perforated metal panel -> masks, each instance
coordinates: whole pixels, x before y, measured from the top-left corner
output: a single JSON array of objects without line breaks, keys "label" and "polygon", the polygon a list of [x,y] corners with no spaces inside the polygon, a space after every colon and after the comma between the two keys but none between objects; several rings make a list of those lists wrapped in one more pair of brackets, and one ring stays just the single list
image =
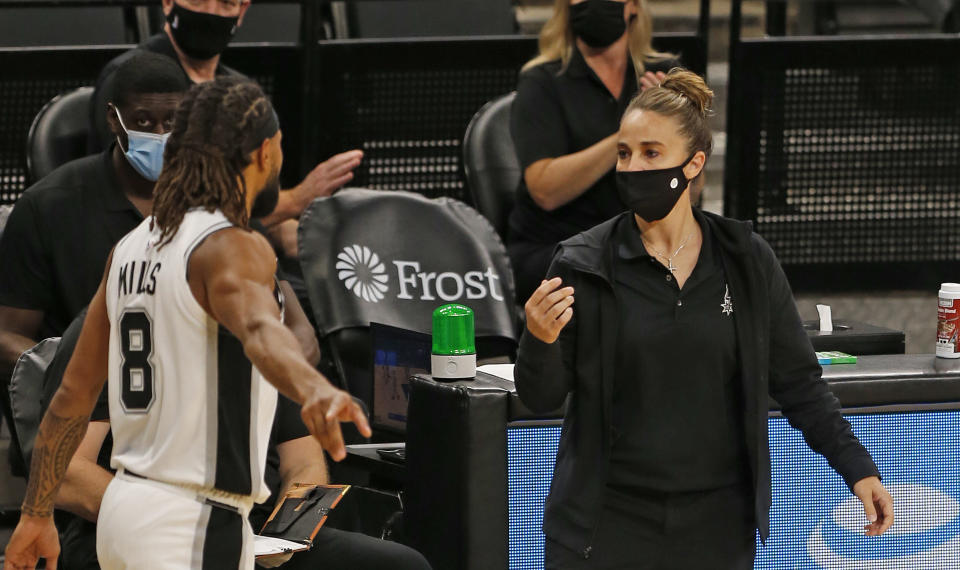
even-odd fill
[{"label": "perforated metal panel", "polygon": [[524,37],[492,40],[434,40],[379,42],[349,41],[327,43],[320,46],[319,89],[319,159],[352,148],[364,149],[365,157],[351,184],[369,188],[414,191],[430,197],[449,196],[469,202],[463,179],[460,147],[463,134],[473,114],[488,100],[514,89],[519,68],[535,51],[535,45]]},{"label": "perforated metal panel", "polygon": [[0,100],[4,103],[0,116],[0,204],[13,204],[27,186],[25,150],[29,129],[36,114],[51,99],[57,95],[84,85],[93,85],[101,67],[123,49],[33,48],[9,48],[0,50]]},{"label": "perforated metal panel", "polygon": [[757,231],[771,244],[796,288],[933,286],[960,261],[960,108],[955,102],[960,91],[960,59],[960,41],[936,42],[859,40],[745,42],[730,75],[732,98],[726,208],[728,215],[755,220]]},{"label": "perforated metal panel", "polygon": [[415,191],[431,197],[452,196],[462,200],[467,198],[461,173],[461,137],[473,113],[489,99],[509,90],[516,80],[516,69],[506,68],[497,70],[469,71],[465,70],[441,71],[373,72],[348,79],[343,87],[347,107],[344,112],[357,118],[346,126],[342,137],[365,151],[364,167],[357,173],[356,184],[370,188]]}]

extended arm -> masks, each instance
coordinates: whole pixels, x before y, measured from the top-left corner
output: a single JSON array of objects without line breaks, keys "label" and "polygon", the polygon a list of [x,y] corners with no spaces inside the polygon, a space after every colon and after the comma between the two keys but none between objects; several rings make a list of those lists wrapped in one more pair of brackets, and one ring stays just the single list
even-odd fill
[{"label": "extended arm", "polygon": [[354,176],[353,171],[360,163],[363,157],[363,150],[350,150],[333,156],[319,164],[305,177],[303,181],[292,189],[281,191],[277,205],[273,212],[260,220],[268,229],[287,220],[298,218],[303,211],[315,198],[330,196],[338,189],[352,180]]},{"label": "extended arm", "polygon": [[784,414],[792,426],[802,432],[805,440],[812,450],[824,456],[862,503],[869,524],[864,527],[868,536],[877,536],[884,533],[894,522],[893,500],[880,482],[879,472],[870,455],[855,435],[850,425],[840,412],[840,402],[832,393],[821,375],[822,371],[802,325],[786,276],[766,243],[760,243],[761,259],[767,259],[767,271],[770,281],[771,330],[770,349],[770,393],[780,403]]},{"label": "extended arm", "polygon": [[868,476],[878,476],[878,471],[869,454],[853,433],[851,426],[840,413],[840,404],[821,376],[822,370],[802,325],[787,279],[769,247],[764,243],[760,243],[760,258],[766,260],[764,273],[768,275],[770,291],[770,394],[777,400],[791,425],[802,432],[810,448],[825,457],[833,468],[843,477],[851,489],[857,481]]},{"label": "extended arm", "polygon": [[[272,249],[261,235],[235,228],[230,228],[213,234],[196,249],[189,263],[189,282],[194,295],[205,310],[240,340],[248,357],[266,379],[292,400],[302,405],[302,416],[307,427],[334,459],[341,460],[346,454],[339,421],[354,421],[363,435],[370,436],[370,430],[365,416],[347,393],[335,388],[307,362],[293,333],[281,323],[277,304],[272,294],[276,267]],[[245,252],[242,257],[235,254],[239,251]]]}]

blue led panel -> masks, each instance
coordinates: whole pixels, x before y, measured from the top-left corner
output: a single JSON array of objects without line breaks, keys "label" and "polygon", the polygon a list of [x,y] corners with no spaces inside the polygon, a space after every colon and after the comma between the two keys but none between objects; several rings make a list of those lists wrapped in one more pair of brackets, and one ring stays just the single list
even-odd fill
[{"label": "blue led panel", "polygon": [[766,547],[758,548],[755,569],[813,570],[828,569],[871,570],[913,570],[960,569],[960,411],[940,411],[935,412],[891,413],[847,416],[856,434],[870,451],[884,478],[884,484],[894,497],[897,517],[894,526],[882,537],[864,537],[862,528],[866,521],[861,505],[823,458],[808,449],[800,433],[790,427],[784,418],[771,418],[769,424],[773,485],[773,508],[771,512],[771,534]]},{"label": "blue led panel", "polygon": [[[791,428],[784,418],[770,418],[769,427],[773,482],[773,507],[770,514],[772,533],[765,547],[758,546],[756,569],[785,570],[925,570],[960,569],[960,410],[847,415],[858,437],[871,452],[884,476],[884,483],[896,500],[897,522],[883,537],[864,537],[861,530],[866,521],[861,506],[823,458],[809,450],[799,432]],[[542,514],[560,434],[560,426],[508,427],[509,557],[511,570],[543,569]]]},{"label": "blue led panel", "polygon": [[508,460],[509,544],[509,570],[543,569],[544,537],[541,529],[545,502],[550,486],[561,430],[560,425],[532,427],[507,427]]}]

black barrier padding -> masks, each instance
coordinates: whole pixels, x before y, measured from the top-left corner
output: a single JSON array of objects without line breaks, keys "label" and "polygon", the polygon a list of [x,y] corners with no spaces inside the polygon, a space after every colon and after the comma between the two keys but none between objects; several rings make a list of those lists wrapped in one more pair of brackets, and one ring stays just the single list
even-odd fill
[{"label": "black barrier padding", "polygon": [[795,290],[935,288],[942,281],[955,281],[960,267],[960,107],[956,101],[960,88],[960,38],[939,36],[931,38],[784,39],[747,40],[735,46],[731,69],[725,185],[725,215],[754,221],[756,230],[773,246]]},{"label": "black barrier padding", "polygon": [[438,383],[428,377],[416,376],[412,380],[406,450],[407,471],[405,524],[410,544],[424,555],[435,570],[482,570],[508,568],[508,549],[507,444],[505,435],[509,392],[474,381]]},{"label": "black barrier padding", "polygon": [[[84,85],[94,85],[102,67],[113,58],[133,46],[86,47],[73,46],[50,48],[0,48],[0,101],[4,102],[0,116],[0,204],[13,204],[28,185],[26,169],[26,142],[31,123],[36,115],[51,98]],[[301,49],[293,45],[231,46],[224,58],[224,62],[259,82],[271,97],[280,117],[284,135],[285,162],[284,167],[284,182],[289,185],[298,182],[304,173],[300,167],[302,92],[301,70],[302,64]]]},{"label": "black barrier padding", "polygon": [[[373,189],[414,191],[429,197],[448,196],[470,203],[463,176],[461,141],[471,118],[487,102],[515,89],[519,68],[537,53],[536,38],[529,36],[393,40],[351,40],[320,42],[315,53],[312,99],[317,119],[311,124],[310,140],[317,145],[312,153],[319,159],[354,148],[364,149],[365,157],[352,184]],[[658,49],[680,53],[686,66],[702,74],[706,68],[706,41],[693,33],[657,34],[654,43]]]}]

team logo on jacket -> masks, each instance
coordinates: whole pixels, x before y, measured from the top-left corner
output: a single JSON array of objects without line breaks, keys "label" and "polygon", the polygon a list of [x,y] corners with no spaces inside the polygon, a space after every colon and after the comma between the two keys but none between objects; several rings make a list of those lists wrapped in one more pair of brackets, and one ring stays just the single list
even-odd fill
[{"label": "team logo on jacket", "polygon": [[337,256],[338,260],[335,267],[338,271],[338,277],[343,283],[346,288],[365,301],[376,303],[383,299],[388,289],[387,283],[388,279],[385,266],[380,260],[379,256],[367,247],[355,244],[347,247]]},{"label": "team logo on jacket", "polygon": [[721,306],[723,314],[728,316],[733,313],[733,305],[732,300],[729,293],[729,287],[727,284],[725,287],[724,303]]}]

